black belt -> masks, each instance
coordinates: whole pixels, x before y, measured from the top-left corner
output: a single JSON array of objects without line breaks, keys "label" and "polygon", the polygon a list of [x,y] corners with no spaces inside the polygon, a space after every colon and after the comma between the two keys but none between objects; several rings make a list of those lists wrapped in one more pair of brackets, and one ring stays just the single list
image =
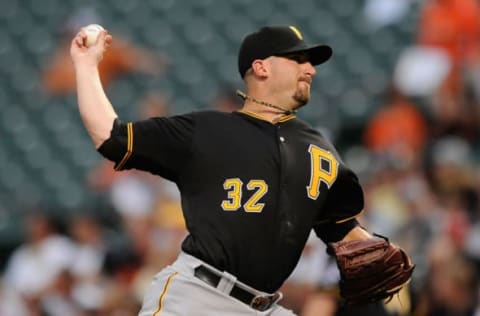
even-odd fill
[{"label": "black belt", "polygon": [[[235,283],[229,295],[257,310],[262,311],[268,310],[271,306],[279,300],[281,294],[277,293],[266,295],[258,295],[254,294],[236,284]],[[194,272],[194,276],[215,288],[217,287],[222,277],[219,273],[211,269],[204,265],[200,265],[199,267],[195,268]]]}]

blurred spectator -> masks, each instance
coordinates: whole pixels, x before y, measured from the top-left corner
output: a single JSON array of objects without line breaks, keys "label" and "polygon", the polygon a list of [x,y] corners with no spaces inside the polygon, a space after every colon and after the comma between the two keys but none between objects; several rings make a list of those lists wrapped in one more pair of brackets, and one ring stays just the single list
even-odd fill
[{"label": "blurred spectator", "polygon": [[237,95],[236,90],[231,87],[229,84],[220,89],[221,92],[214,98],[213,103],[213,109],[224,112],[232,112],[240,109],[243,105],[243,100]]},{"label": "blurred spectator", "polygon": [[[475,266],[478,275],[480,272],[480,222],[478,217],[472,226],[467,233],[465,237],[465,242],[463,246],[465,253],[472,261]],[[480,291],[480,285],[477,285],[477,286]],[[478,306],[480,312],[480,303]]]},{"label": "blurred spectator", "polygon": [[413,45],[403,49],[396,63],[393,73],[393,82],[397,90],[405,96],[414,97],[423,97],[427,98],[436,93],[443,85],[451,70],[452,66],[451,60],[447,54],[439,48],[419,45]]},{"label": "blurred spectator", "polygon": [[25,242],[14,251],[8,262],[4,275],[5,286],[21,295],[25,300],[30,312],[34,313],[40,310],[39,304],[43,294],[52,286],[56,283],[58,277],[73,264],[75,256],[75,248],[72,241],[58,233],[52,220],[48,215],[40,210],[36,210],[26,217],[25,222],[26,234],[27,234]]},{"label": "blurred spectator", "polygon": [[70,277],[73,283],[70,290],[72,299],[83,311],[98,311],[103,304],[104,296],[104,281],[103,269],[106,255],[110,250],[109,242],[106,237],[100,222],[97,218],[85,211],[79,211],[69,220],[69,232],[76,244],[76,251],[75,260],[69,270],[69,275],[64,276],[66,283]]},{"label": "blurred spectator", "polygon": [[458,95],[464,87],[463,76],[466,70],[470,68],[473,64],[478,64],[479,60],[480,46],[479,38],[480,34],[480,4],[475,0],[429,0],[425,2],[420,14],[418,32],[418,44],[420,45],[439,48],[446,52],[452,63],[452,69],[447,79],[446,79],[444,88]]},{"label": "blurred spectator", "polygon": [[423,3],[420,13],[417,31],[417,38],[414,46],[405,50],[400,57],[395,74],[397,85],[403,92],[412,95],[428,96],[438,89],[446,90],[457,96],[461,94],[467,79],[472,80],[479,75],[471,75],[472,70],[478,72],[478,67],[480,60],[480,4],[475,0],[428,0]]},{"label": "blurred spectator", "polygon": [[408,164],[416,161],[420,158],[426,142],[428,133],[427,125],[426,121],[416,105],[394,88],[391,88],[385,106],[381,107],[370,119],[367,124],[364,134],[364,139],[368,148],[377,154],[395,156],[396,159],[403,160]]},{"label": "blurred spectator", "polygon": [[456,94],[447,89],[441,89],[436,92],[429,104],[431,108],[432,118],[431,137],[433,140],[451,136],[456,136],[462,138],[470,143],[470,145],[479,145],[479,140],[478,136],[480,132],[480,100],[476,99],[471,88],[466,87],[461,94]]},{"label": "blurred spectator", "polygon": [[12,289],[5,285],[0,282],[0,315],[5,316],[35,316],[35,311],[28,308],[26,302],[21,295]]},{"label": "blurred spectator", "polygon": [[91,215],[84,211],[80,211],[74,214],[70,220],[69,227],[70,234],[76,243],[76,259],[70,268],[74,276],[79,279],[87,281],[96,279],[101,272],[107,247],[104,237],[103,229],[100,224],[99,220]]},{"label": "blurred spectator", "polygon": [[365,212],[365,218],[372,230],[380,234],[392,236],[396,233],[399,228],[406,224],[411,216],[406,192],[403,192],[403,183],[411,180],[403,173],[405,169],[400,168],[396,165],[387,164],[377,170],[372,174],[372,178],[368,180],[365,186],[366,190],[365,195],[367,212]]},{"label": "blurred spectator", "polygon": [[437,139],[431,144],[429,152],[427,169],[433,189],[439,194],[439,198],[449,198],[453,196],[457,196],[466,190],[474,190],[475,186],[474,160],[473,159],[471,145],[465,140],[460,137],[454,136],[450,136]]},{"label": "blurred spectator", "polygon": [[453,61],[455,70],[464,63],[478,58],[479,48],[479,42],[478,38],[480,29],[480,6],[478,2],[474,0],[426,0],[420,13],[418,31],[418,43],[421,45],[437,47],[445,51]]},{"label": "blurred spectator", "polygon": [[[94,23],[101,24],[100,18],[90,6],[79,10],[66,21],[65,25],[61,26],[61,37],[57,49],[52,55],[50,60],[43,70],[42,77],[43,88],[46,93],[52,95],[63,95],[75,92],[75,78],[74,71],[69,52],[70,42],[74,35],[82,27]],[[117,33],[113,42],[99,68],[101,78],[104,85],[107,86],[115,78],[123,74],[131,72],[138,72],[147,74],[158,75],[163,71],[167,63],[166,58],[157,52],[151,52],[145,48],[140,47],[135,45]]]},{"label": "blurred spectator", "polygon": [[411,6],[412,0],[367,0],[363,9],[365,17],[366,17],[370,25],[376,29],[400,22],[405,16],[408,12]]},{"label": "blurred spectator", "polygon": [[156,117],[160,117],[167,116],[171,114],[170,104],[166,97],[160,93],[156,92],[147,92],[140,101],[139,111],[137,119]]},{"label": "blurred spectator", "polygon": [[429,281],[427,287],[424,291],[415,314],[430,316],[445,316],[450,315],[467,316],[472,315],[475,309],[478,290],[478,279],[474,268],[469,260],[463,256],[448,238],[438,237],[432,244],[429,254],[430,268]]},{"label": "blurred spectator", "polygon": [[72,292],[75,282],[71,274],[68,270],[62,270],[57,276],[55,280],[42,296],[40,301],[42,313],[51,316],[59,316],[70,315],[74,316],[81,315],[81,309],[72,298]]}]

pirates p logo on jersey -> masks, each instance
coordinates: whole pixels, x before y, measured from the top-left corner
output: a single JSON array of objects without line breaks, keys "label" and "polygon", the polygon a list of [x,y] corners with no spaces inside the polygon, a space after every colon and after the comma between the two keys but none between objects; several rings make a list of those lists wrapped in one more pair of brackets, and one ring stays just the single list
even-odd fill
[{"label": "pirates p logo on jersey", "polygon": [[320,183],[322,182],[326,184],[329,189],[335,181],[337,177],[338,171],[338,162],[332,153],[314,145],[310,145],[308,151],[310,153],[311,165],[311,169],[310,182],[307,188],[307,194],[310,199],[316,200],[320,193]]}]

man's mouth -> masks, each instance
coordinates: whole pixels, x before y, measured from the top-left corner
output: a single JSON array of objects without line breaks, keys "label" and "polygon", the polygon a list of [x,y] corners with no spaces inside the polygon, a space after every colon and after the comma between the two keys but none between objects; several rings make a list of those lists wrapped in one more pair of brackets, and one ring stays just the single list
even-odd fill
[{"label": "man's mouth", "polygon": [[303,77],[302,79],[301,77],[299,81],[301,82],[305,82],[310,85],[312,81],[311,78],[307,77]]}]

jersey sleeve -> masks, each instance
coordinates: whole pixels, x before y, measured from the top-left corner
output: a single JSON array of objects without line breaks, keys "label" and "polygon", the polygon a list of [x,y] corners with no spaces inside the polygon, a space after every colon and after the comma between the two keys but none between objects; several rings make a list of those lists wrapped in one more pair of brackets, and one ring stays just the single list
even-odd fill
[{"label": "jersey sleeve", "polygon": [[189,115],[156,118],[152,118],[140,121],[124,123],[117,119],[114,122],[110,137],[97,150],[106,158],[115,162],[115,170],[132,169],[132,168],[147,171],[173,181],[177,179],[183,167],[191,155],[192,149],[193,136],[195,124],[193,116]]},{"label": "jersey sleeve", "polygon": [[339,223],[348,221],[358,216],[363,211],[364,205],[364,200],[363,191],[356,175],[350,170],[343,165],[341,165],[339,169],[339,175],[329,191],[324,205],[318,219],[319,222],[330,222]]}]

